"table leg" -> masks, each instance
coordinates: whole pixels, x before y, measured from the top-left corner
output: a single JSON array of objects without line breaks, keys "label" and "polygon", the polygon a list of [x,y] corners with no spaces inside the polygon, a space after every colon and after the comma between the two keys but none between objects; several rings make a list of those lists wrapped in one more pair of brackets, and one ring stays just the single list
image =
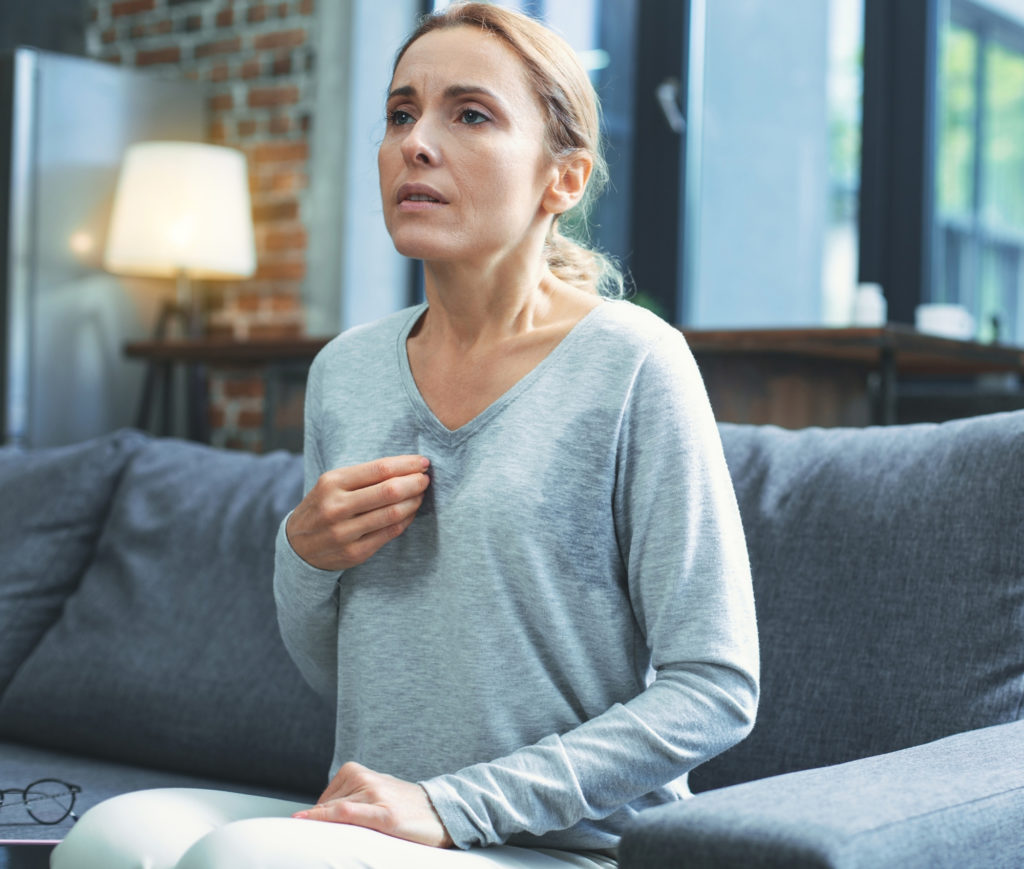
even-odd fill
[{"label": "table leg", "polygon": [[876,412],[876,423],[883,425],[894,425],[897,421],[897,394],[898,388],[895,352],[892,348],[886,347],[882,349],[880,362],[878,408]]}]

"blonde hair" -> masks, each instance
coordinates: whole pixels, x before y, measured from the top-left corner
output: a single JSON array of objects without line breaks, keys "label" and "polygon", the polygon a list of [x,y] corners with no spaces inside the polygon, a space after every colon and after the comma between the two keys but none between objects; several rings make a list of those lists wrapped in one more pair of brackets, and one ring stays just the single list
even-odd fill
[{"label": "blonde hair", "polygon": [[610,258],[579,240],[563,234],[559,225],[564,218],[572,219],[582,232],[586,229],[586,215],[607,181],[608,173],[602,150],[598,99],[588,76],[571,47],[553,31],[528,16],[486,3],[457,3],[435,13],[424,15],[395,58],[395,69],[406,51],[417,39],[432,31],[460,26],[472,26],[499,37],[514,51],[521,61],[545,111],[545,144],[553,160],[561,161],[583,150],[593,159],[593,168],[586,192],[580,203],[564,215],[555,215],[543,252],[549,268],[558,278],[581,289],[614,297],[622,296],[623,279],[619,269]]}]

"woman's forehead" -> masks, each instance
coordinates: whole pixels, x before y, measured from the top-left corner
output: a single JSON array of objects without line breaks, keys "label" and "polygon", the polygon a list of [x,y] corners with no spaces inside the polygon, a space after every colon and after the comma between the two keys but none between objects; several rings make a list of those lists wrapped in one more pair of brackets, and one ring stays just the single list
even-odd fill
[{"label": "woman's forehead", "polygon": [[481,86],[501,93],[509,99],[530,98],[534,95],[524,64],[515,52],[502,38],[472,26],[463,25],[428,32],[410,45],[398,64],[389,90],[403,89],[418,92],[422,87],[441,88]]}]

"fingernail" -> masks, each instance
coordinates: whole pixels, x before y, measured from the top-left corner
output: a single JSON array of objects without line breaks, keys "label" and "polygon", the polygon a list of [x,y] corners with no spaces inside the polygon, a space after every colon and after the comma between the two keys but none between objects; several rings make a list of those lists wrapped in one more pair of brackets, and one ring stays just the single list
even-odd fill
[{"label": "fingernail", "polygon": [[424,457],[421,457],[421,465],[425,471],[429,467],[430,463],[430,460]]},{"label": "fingernail", "polygon": [[308,811],[301,811],[296,813],[292,817],[297,819],[301,819],[306,818],[310,815]]}]

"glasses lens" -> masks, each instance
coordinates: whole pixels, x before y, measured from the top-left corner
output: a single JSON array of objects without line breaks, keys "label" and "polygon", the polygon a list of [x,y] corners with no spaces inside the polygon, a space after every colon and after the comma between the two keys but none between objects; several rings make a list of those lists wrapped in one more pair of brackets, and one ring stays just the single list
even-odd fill
[{"label": "glasses lens", "polygon": [[26,808],[33,819],[42,824],[57,824],[64,820],[71,812],[74,801],[74,795],[65,783],[50,779],[37,781],[26,789],[25,798]]}]

